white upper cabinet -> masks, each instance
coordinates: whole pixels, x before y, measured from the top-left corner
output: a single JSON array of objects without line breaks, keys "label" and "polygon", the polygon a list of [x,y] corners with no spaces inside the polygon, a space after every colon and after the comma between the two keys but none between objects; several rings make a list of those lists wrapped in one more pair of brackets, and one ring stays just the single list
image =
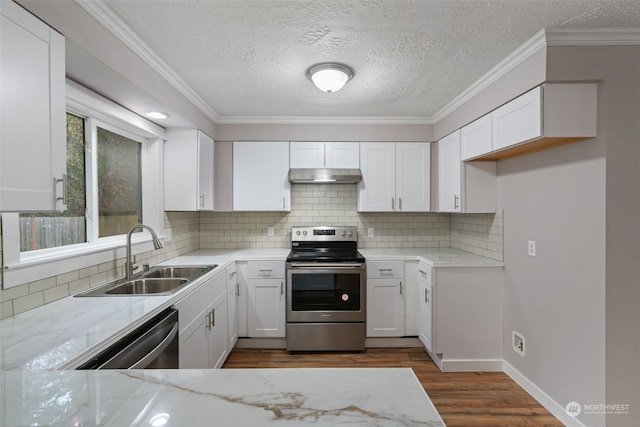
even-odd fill
[{"label": "white upper cabinet", "polygon": [[549,83],[535,88],[492,112],[492,154],[480,157],[485,160],[503,159],[597,136],[597,83]]},{"label": "white upper cabinet", "polygon": [[461,205],[460,201],[461,195],[461,170],[462,168],[460,146],[460,131],[458,130],[438,141],[438,187],[439,211],[444,212],[461,212]]},{"label": "white upper cabinet", "polygon": [[233,149],[233,211],[291,211],[291,187],[288,179],[289,163],[289,142],[234,142]]},{"label": "white upper cabinet", "polygon": [[325,145],[325,168],[350,169],[356,169],[360,167],[359,143],[355,142],[327,142]]},{"label": "white upper cabinet", "polygon": [[496,212],[497,196],[496,161],[489,161],[463,162],[461,158],[460,143],[460,129],[441,139],[438,143],[438,196],[440,212],[487,213]]},{"label": "white upper cabinet", "polygon": [[397,200],[396,207],[396,211],[407,212],[422,212],[430,210],[430,143],[396,143],[396,194]]},{"label": "white upper cabinet", "polygon": [[461,160],[466,160],[492,151],[492,115],[488,114],[464,127],[460,130],[461,144]]},{"label": "white upper cabinet", "polygon": [[0,129],[0,211],[46,211],[66,209],[66,132],[65,89],[65,38],[12,1],[0,1],[0,115],[2,122]]},{"label": "white upper cabinet", "polygon": [[355,142],[290,142],[290,168],[326,168],[349,169],[355,169],[359,168],[359,143]]},{"label": "white upper cabinet", "polygon": [[537,87],[521,96],[506,104],[491,113],[494,132],[493,131],[492,150],[498,150],[519,142],[525,141],[542,136],[541,107],[541,87]]},{"label": "white upper cabinet", "polygon": [[358,186],[358,211],[363,212],[368,211],[375,212],[392,211],[401,212],[420,211],[425,212],[430,209],[430,143],[360,143],[360,165],[363,177]]},{"label": "white upper cabinet", "polygon": [[168,211],[210,211],[214,209],[214,178],[213,174],[214,160],[214,143],[213,139],[198,129],[168,129],[165,134],[167,139],[164,145],[164,209]]}]

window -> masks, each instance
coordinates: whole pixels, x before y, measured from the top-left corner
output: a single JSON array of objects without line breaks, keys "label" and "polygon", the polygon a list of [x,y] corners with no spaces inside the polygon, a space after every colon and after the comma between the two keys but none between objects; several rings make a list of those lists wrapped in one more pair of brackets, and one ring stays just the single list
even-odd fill
[{"label": "window", "polygon": [[19,214],[20,238],[20,251],[25,252],[86,242],[86,222],[85,218],[86,204],[85,149],[85,119],[67,112],[67,210],[63,212],[41,213],[23,213]]},{"label": "window", "polygon": [[[163,236],[162,181],[162,152],[164,129],[71,82],[67,82],[67,209],[63,212],[31,213],[2,213],[3,288],[10,287],[123,257],[126,232],[136,223],[144,223],[154,228],[159,235]],[[151,249],[150,235],[137,232],[132,240],[134,253]]]}]

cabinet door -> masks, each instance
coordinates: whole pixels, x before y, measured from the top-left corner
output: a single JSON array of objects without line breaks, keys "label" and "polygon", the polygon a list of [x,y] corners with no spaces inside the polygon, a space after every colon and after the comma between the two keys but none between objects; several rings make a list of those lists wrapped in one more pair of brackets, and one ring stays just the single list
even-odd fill
[{"label": "cabinet door", "polygon": [[488,153],[492,151],[492,114],[488,114],[464,127],[460,130],[461,144],[461,160],[466,160]]},{"label": "cabinet door", "polygon": [[226,276],[227,294],[227,323],[228,329],[229,351],[232,350],[238,338],[238,329],[237,310],[238,304],[239,284],[237,278],[237,272],[235,264],[233,264],[225,269]]},{"label": "cabinet door", "polygon": [[235,211],[290,211],[291,207],[290,194],[290,184],[288,180],[289,162],[289,142],[234,142],[233,160],[234,164],[233,175],[233,205]]},{"label": "cabinet door", "polygon": [[325,145],[325,168],[352,169],[358,169],[360,166],[360,160],[359,143],[355,142],[327,142]]},{"label": "cabinet door", "polygon": [[321,142],[290,142],[290,168],[324,168],[325,150],[325,145]]},{"label": "cabinet door", "polygon": [[419,296],[418,300],[419,304],[418,310],[419,320],[419,328],[418,335],[420,340],[428,351],[433,352],[433,298],[434,298],[432,286],[420,279],[419,284]]},{"label": "cabinet door", "polygon": [[2,69],[0,76],[0,115],[2,122],[0,129],[0,211],[45,211],[66,209],[64,202],[64,176],[66,172],[65,66],[65,42],[62,36],[12,1],[0,1],[0,62]]},{"label": "cabinet door", "polygon": [[492,112],[493,133],[492,144],[492,149],[497,150],[535,138],[542,135],[541,106],[541,86],[530,91],[513,100]]},{"label": "cabinet door", "polygon": [[398,143],[396,146],[396,165],[395,169],[396,179],[396,203],[395,210],[407,212],[424,212],[430,210],[430,144],[426,143]]},{"label": "cabinet door", "polygon": [[438,141],[438,162],[439,168],[438,172],[439,180],[438,186],[439,190],[439,212],[461,212],[461,171],[460,148],[460,131],[458,130]]},{"label": "cabinet door", "polygon": [[360,143],[360,165],[363,177],[361,182],[358,185],[358,211],[363,212],[369,211],[373,212],[394,211],[396,202],[395,197],[395,143]]},{"label": "cabinet door", "polygon": [[367,281],[367,319],[366,323],[367,337],[397,337],[404,336],[404,312],[403,281],[400,279],[371,279]]},{"label": "cabinet door", "polygon": [[285,299],[284,279],[248,279],[248,333],[249,337],[285,337],[285,316],[286,312]]},{"label": "cabinet door", "polygon": [[210,306],[209,316],[208,337],[208,346],[209,368],[220,368],[226,359],[228,355],[229,350],[227,322],[227,296],[225,291],[218,296]]},{"label": "cabinet door", "polygon": [[205,210],[210,211],[214,209],[214,177],[213,173],[214,157],[214,142],[212,138],[198,130],[198,210]]},{"label": "cabinet door", "polygon": [[209,343],[209,309],[207,306],[189,326],[180,332],[179,337],[179,369],[206,369],[210,367],[208,341]]},{"label": "cabinet door", "polygon": [[166,134],[167,140],[164,145],[164,204],[165,210],[185,211],[214,210],[214,189],[213,172],[214,152],[213,139],[197,129],[167,129]]}]

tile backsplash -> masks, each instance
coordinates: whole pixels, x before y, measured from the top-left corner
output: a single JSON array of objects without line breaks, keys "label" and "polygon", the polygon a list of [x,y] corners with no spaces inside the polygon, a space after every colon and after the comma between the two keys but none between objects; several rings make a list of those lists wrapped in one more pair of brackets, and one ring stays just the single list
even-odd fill
[{"label": "tile backsplash", "polygon": [[[137,255],[137,262],[155,264],[198,249],[251,248],[287,248],[290,244],[290,230],[292,226],[313,225],[355,225],[358,229],[358,245],[362,248],[426,248],[451,247],[498,260],[503,260],[503,227],[502,214],[383,213],[357,212],[357,185],[295,184],[292,188],[292,212],[166,212],[165,217],[165,227],[172,230],[172,240],[166,243],[163,249]],[[9,317],[123,276],[123,258],[112,262],[96,265],[0,291],[0,318]],[[267,236],[267,227],[274,227],[274,236]],[[374,237],[368,237],[368,228],[373,228]],[[2,247],[0,243],[0,258],[2,254]]]},{"label": "tile backsplash", "polygon": [[[43,279],[7,289],[0,289],[0,318],[6,318],[96,286],[100,285],[124,275],[124,258],[114,261],[100,264]],[[172,229],[172,238],[171,242],[165,242],[164,249],[137,254],[136,258],[139,265],[144,263],[155,264],[198,249],[199,219],[198,213],[168,212],[165,216],[165,228]]]},{"label": "tile backsplash", "polygon": [[[358,245],[362,248],[409,248],[450,247],[450,223],[448,214],[428,213],[361,213],[356,211],[357,193],[355,184],[336,185],[324,184],[294,184],[292,188],[292,212],[216,212],[202,213],[200,219],[201,227],[200,248],[286,248],[290,246],[290,230],[292,226],[325,225],[353,225],[358,227]],[[267,227],[274,227],[274,236],[267,237]],[[374,228],[374,237],[368,237],[368,228]]]}]

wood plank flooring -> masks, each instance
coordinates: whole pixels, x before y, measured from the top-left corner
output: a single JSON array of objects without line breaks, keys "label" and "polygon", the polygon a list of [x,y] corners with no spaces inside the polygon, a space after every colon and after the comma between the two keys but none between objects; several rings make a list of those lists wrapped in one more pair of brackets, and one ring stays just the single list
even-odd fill
[{"label": "wood plank flooring", "polygon": [[222,368],[294,368],[317,367],[411,367],[448,427],[496,427],[505,426],[530,427],[564,426],[534,399],[504,373],[497,372],[475,373],[442,373],[422,348],[400,348],[380,349],[372,348],[363,353],[300,353],[290,354],[284,350],[244,349],[234,349]]}]

